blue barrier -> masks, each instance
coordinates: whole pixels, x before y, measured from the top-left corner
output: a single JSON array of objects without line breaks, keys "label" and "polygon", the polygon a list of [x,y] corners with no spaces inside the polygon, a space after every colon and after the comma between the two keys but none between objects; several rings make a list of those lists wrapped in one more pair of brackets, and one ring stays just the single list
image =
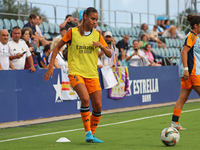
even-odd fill
[{"label": "blue barrier", "polygon": [[[61,75],[61,71],[55,68],[53,78],[51,78],[49,82],[44,82],[42,76],[47,71],[42,69],[37,71],[31,74],[29,70],[20,70],[4,71],[0,71],[0,76],[1,80],[0,85],[0,123],[6,122],[26,120],[33,119],[50,117],[66,115],[79,113],[79,108],[78,110],[80,99],[63,101],[58,98],[56,100],[56,91],[53,86],[58,84],[58,79]],[[102,92],[103,93],[102,100],[102,110],[112,109],[145,105],[170,102],[178,100],[180,89],[180,79],[178,76],[178,66],[163,66],[161,67],[139,67],[133,68],[129,67],[130,87],[130,94],[124,98],[120,100],[116,100],[108,98],[108,90],[103,89]],[[190,99],[198,98],[198,96],[195,92],[191,92]],[[101,85],[102,83],[101,72],[99,73],[100,79]]]}]

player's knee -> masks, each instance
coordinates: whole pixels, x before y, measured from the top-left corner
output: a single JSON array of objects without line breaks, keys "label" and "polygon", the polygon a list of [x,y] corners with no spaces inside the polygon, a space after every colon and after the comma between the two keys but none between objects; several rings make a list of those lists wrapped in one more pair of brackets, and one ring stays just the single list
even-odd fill
[{"label": "player's knee", "polygon": [[176,30],[176,27],[175,26],[171,26],[170,29]]},{"label": "player's knee", "polygon": [[101,103],[96,103],[93,109],[97,112],[101,111],[102,105]]},{"label": "player's knee", "polygon": [[97,106],[98,109],[101,109],[102,108],[102,104],[100,103],[98,103]]},{"label": "player's knee", "polygon": [[85,105],[89,104],[89,97],[88,96],[84,96],[82,97],[81,98],[81,104]]}]

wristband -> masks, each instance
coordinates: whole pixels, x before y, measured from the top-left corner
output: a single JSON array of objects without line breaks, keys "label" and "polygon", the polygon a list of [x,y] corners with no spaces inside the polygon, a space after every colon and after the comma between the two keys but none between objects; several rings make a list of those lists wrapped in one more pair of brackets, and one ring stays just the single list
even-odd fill
[{"label": "wristband", "polygon": [[184,67],[184,70],[188,70],[188,67]]}]

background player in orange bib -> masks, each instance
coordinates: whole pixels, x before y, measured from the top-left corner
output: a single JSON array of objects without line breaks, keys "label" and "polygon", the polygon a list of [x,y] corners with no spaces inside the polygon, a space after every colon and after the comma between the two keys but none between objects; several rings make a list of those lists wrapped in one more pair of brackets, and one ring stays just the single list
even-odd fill
[{"label": "background player in orange bib", "polygon": [[171,126],[176,128],[179,130],[187,130],[181,126],[178,122],[184,103],[186,102],[193,88],[200,96],[200,39],[198,35],[199,33],[200,35],[200,16],[188,15],[187,19],[190,23],[191,27],[191,31],[187,34],[182,50],[181,55],[181,59],[179,67],[179,75],[181,78],[181,89],[180,96],[174,107],[172,119]]},{"label": "background player in orange bib", "polygon": [[[98,76],[97,66],[98,58],[98,51],[100,47],[107,57],[111,57],[112,56],[111,52],[103,38],[98,31],[93,29],[97,23],[98,17],[98,13],[96,9],[92,7],[88,7],[83,13],[83,17],[81,25],[79,27],[75,27],[70,30],[64,35],[62,39],[55,48],[52,55],[48,70],[43,76],[45,81],[48,81],[51,76],[52,78],[53,72],[53,63],[57,54],[59,50],[65,43],[69,43],[68,52],[68,56],[69,78],[71,85],[77,93],[81,101],[81,108],[80,112],[85,130],[86,138],[86,142],[102,143],[103,142],[95,137],[94,134],[101,117],[102,97],[102,93],[100,84]],[[89,107],[90,101],[91,100],[92,107],[93,109],[91,117],[90,115],[90,111]]]}]

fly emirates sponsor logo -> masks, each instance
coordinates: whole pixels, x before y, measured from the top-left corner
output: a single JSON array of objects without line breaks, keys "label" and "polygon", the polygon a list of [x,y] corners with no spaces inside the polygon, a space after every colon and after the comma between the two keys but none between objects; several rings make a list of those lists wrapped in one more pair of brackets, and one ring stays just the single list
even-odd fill
[{"label": "fly emirates sponsor logo", "polygon": [[[134,96],[135,95],[140,94],[142,95],[142,102],[151,102],[151,94],[154,93],[158,93],[159,91],[159,82],[158,78],[152,78],[150,79],[145,79],[131,80],[129,81],[130,89],[129,95],[133,95],[131,94],[132,92],[130,91],[133,91]],[[132,89],[133,87],[133,90]]]},{"label": "fly emirates sponsor logo", "polygon": [[76,45],[76,49],[80,51],[78,52],[81,53],[92,54],[92,53],[94,50],[95,49],[91,46],[87,46],[83,45],[83,46]]}]

